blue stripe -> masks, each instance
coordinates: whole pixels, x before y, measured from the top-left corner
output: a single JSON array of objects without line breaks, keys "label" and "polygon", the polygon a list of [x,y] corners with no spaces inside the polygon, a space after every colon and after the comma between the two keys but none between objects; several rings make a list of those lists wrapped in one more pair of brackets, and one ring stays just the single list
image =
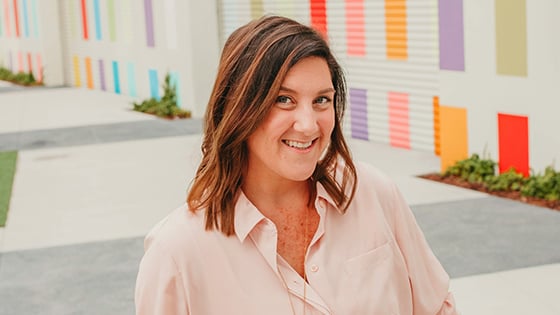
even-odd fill
[{"label": "blue stripe", "polygon": [[182,101],[179,86],[179,77],[177,72],[171,72],[170,75],[170,83],[175,87],[177,99],[177,104],[180,108],[182,105]]},{"label": "blue stripe", "polygon": [[101,28],[100,7],[99,4],[99,0],[94,0],[94,10],[96,29],[96,38],[97,40],[101,40],[102,35]]},{"label": "blue stripe", "polygon": [[135,79],[135,71],[134,64],[130,62],[129,62],[127,66],[128,77],[128,81],[129,95],[135,97],[137,96],[136,84]]},{"label": "blue stripe", "polygon": [[113,74],[114,82],[114,89],[115,93],[120,94],[121,92],[119,77],[118,61],[112,61]]},{"label": "blue stripe", "polygon": [[27,4],[27,0],[23,0],[22,5],[23,14],[24,22],[24,31],[25,37],[29,37],[29,26],[28,21]]},{"label": "blue stripe", "polygon": [[153,69],[150,69],[149,71],[150,91],[151,97],[154,98],[159,101],[160,100],[159,89],[159,84],[158,79],[157,70]]}]

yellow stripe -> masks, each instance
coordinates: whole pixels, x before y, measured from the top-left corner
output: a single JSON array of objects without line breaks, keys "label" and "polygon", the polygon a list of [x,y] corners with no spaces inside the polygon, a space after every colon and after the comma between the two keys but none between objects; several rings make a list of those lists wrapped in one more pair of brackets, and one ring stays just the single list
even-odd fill
[{"label": "yellow stripe", "polygon": [[78,56],[73,56],[73,61],[74,79],[74,85],[78,87],[81,87],[81,77],[79,60]]},{"label": "yellow stripe", "polygon": [[440,105],[440,123],[441,159],[441,171],[443,172],[450,166],[459,160],[464,159],[468,157],[467,115],[467,110],[464,108],[449,107]]}]

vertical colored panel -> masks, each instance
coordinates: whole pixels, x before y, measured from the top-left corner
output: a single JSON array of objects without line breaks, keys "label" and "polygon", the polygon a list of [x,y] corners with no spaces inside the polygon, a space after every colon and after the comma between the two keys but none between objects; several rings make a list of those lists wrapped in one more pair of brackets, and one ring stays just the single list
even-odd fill
[{"label": "vertical colored panel", "polygon": [[74,78],[74,82],[75,86],[80,87],[81,85],[81,80],[80,65],[78,56],[74,56],[73,59]]},{"label": "vertical colored panel", "polygon": [[463,12],[463,0],[439,0],[439,40],[440,58],[439,62],[441,70],[447,70],[464,71],[464,35]]},{"label": "vertical colored panel", "polygon": [[134,64],[130,62],[127,65],[127,75],[128,83],[129,95],[135,97],[137,96],[136,81],[135,71]]},{"label": "vertical colored panel", "polygon": [[20,51],[18,51],[18,72],[24,72],[24,68],[23,63],[24,65],[23,57],[23,53]]},{"label": "vertical colored panel", "polygon": [[108,21],[109,35],[110,39],[112,42],[116,41],[115,18],[115,5],[114,0],[109,0],[107,1],[108,15]]},{"label": "vertical colored panel", "polygon": [[310,5],[311,25],[317,30],[323,34],[326,39],[327,37],[327,27],[326,4],[326,0],[310,0]]},{"label": "vertical colored panel", "polygon": [[390,143],[392,146],[410,149],[410,139],[409,116],[409,98],[408,94],[403,93],[389,92],[388,95],[389,119],[389,125]]},{"label": "vertical colored panel", "polygon": [[99,72],[100,80],[100,84],[101,90],[106,91],[105,72],[104,61],[101,59],[99,59],[98,62]]},{"label": "vertical colored panel", "polygon": [[30,52],[27,53],[27,58],[28,72],[32,73],[33,71],[32,60],[32,56]]},{"label": "vertical colored panel", "polygon": [[256,19],[262,16],[264,13],[263,5],[262,0],[250,0],[251,11],[251,15],[252,19]]},{"label": "vertical colored panel", "polygon": [[96,32],[96,38],[97,40],[101,40],[102,36],[101,23],[100,9],[99,0],[94,0],[93,5],[94,3],[94,13]]},{"label": "vertical colored panel", "polygon": [[24,28],[24,34],[27,39],[29,36],[29,26],[28,11],[27,0],[22,0],[22,11],[24,23],[23,22]]},{"label": "vertical colored panel", "polygon": [[157,99],[155,100],[160,100],[159,85],[157,70],[151,69],[150,68],[149,73],[150,91],[151,97]]},{"label": "vertical colored panel", "polygon": [[165,10],[166,16],[165,14],[166,35],[167,47],[170,49],[177,49],[177,25],[176,18],[177,14],[176,5],[176,0],[165,0]]},{"label": "vertical colored panel", "polygon": [[87,10],[87,5],[86,0],[81,0],[81,9],[82,25],[82,29],[83,39],[88,40],[89,36],[88,31]]},{"label": "vertical colored panel", "polygon": [[527,37],[526,14],[526,0],[495,0],[496,28],[496,51],[497,73],[504,75],[527,76]]},{"label": "vertical colored panel", "polygon": [[16,37],[20,37],[19,19],[18,0],[13,0],[14,17],[15,25],[15,33]]},{"label": "vertical colored panel", "polygon": [[37,75],[36,75],[38,83],[39,82],[43,82],[43,72],[42,59],[41,54],[38,53],[36,57],[37,63],[37,67],[36,69]]},{"label": "vertical colored panel", "polygon": [[78,28],[77,23],[78,25],[77,18],[78,14],[76,8],[76,2],[74,1],[67,1],[66,4],[68,6],[70,27],[71,35],[73,39],[79,38],[78,37]]},{"label": "vertical colored panel", "polygon": [[179,77],[177,72],[171,72],[170,75],[170,81],[171,85],[175,87],[176,94],[177,100],[177,104],[180,108],[183,105],[180,91],[179,84]]},{"label": "vertical colored panel", "polygon": [[85,58],[86,77],[87,86],[89,89],[93,89],[94,87],[93,78],[92,65],[90,56]]},{"label": "vertical colored panel", "polygon": [[350,103],[351,125],[351,134],[352,138],[367,140],[369,139],[368,127],[367,110],[367,92],[365,89],[361,89],[349,88]]},{"label": "vertical colored panel", "polygon": [[347,51],[348,55],[353,56],[365,56],[365,29],[364,6],[364,0],[346,0],[345,3],[346,19]]},{"label": "vertical colored panel", "polygon": [[441,151],[441,156],[440,160],[441,164],[441,171],[443,172],[450,166],[458,161],[468,157],[467,115],[467,109],[444,106],[440,106],[440,129]]},{"label": "vertical colored panel", "polygon": [[529,151],[528,128],[528,117],[522,116],[511,115],[499,113],[498,118],[499,156],[499,169],[500,173],[504,172],[513,167],[518,172],[528,176],[529,174]]},{"label": "vertical colored panel", "polygon": [[433,117],[434,139],[434,152],[436,156],[440,156],[441,154],[440,130],[440,112],[439,97],[434,95],[433,100]]},{"label": "vertical colored panel", "polygon": [[4,25],[2,24],[4,23],[3,20],[4,18],[2,12],[3,7],[1,5],[0,8],[0,37],[4,36],[3,35],[3,31],[4,33],[3,29]]},{"label": "vertical colored panel", "polygon": [[119,73],[118,63],[117,61],[113,61],[112,64],[113,75],[114,85],[114,89],[115,93],[120,94],[121,92],[120,84]]},{"label": "vertical colored panel", "polygon": [[152,0],[144,0],[145,21],[147,46],[150,47],[154,47],[155,45],[154,35],[153,24],[153,13]]},{"label": "vertical colored panel", "polygon": [[407,25],[406,0],[385,0],[385,20],[386,42],[386,54],[388,59],[401,60],[407,60],[408,56],[407,33]]},{"label": "vertical colored panel", "polygon": [[37,8],[37,0],[31,0],[31,11],[33,27],[33,36],[36,38],[40,37],[39,36],[39,30]]},{"label": "vertical colored panel", "polygon": [[9,37],[11,36],[11,30],[10,15],[9,11],[10,9],[9,4],[9,0],[4,0],[4,18],[6,29],[6,36]]}]

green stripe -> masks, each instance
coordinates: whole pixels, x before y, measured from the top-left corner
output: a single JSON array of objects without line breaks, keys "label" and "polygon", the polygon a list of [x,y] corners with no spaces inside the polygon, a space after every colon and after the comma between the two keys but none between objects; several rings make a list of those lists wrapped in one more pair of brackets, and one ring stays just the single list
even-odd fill
[{"label": "green stripe", "polygon": [[7,213],[9,208],[14,176],[16,168],[17,155],[17,151],[10,151],[6,152],[0,152],[0,227],[6,226],[5,225],[7,217]]},{"label": "green stripe", "polygon": [[116,41],[115,20],[115,7],[114,0],[108,0],[107,4],[108,8],[108,23],[109,29],[110,39],[112,42]]}]

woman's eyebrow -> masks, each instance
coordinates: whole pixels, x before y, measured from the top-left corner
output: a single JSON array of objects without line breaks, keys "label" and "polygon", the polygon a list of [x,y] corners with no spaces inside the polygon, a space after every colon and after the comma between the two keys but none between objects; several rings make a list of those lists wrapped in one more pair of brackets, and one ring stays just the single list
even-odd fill
[{"label": "woman's eyebrow", "polygon": [[[331,87],[323,89],[319,91],[318,90],[318,94],[320,94],[332,92],[334,93],[335,92],[334,88],[329,88]],[[280,91],[283,91],[293,93],[298,93],[295,90],[282,86],[280,87]]]}]

